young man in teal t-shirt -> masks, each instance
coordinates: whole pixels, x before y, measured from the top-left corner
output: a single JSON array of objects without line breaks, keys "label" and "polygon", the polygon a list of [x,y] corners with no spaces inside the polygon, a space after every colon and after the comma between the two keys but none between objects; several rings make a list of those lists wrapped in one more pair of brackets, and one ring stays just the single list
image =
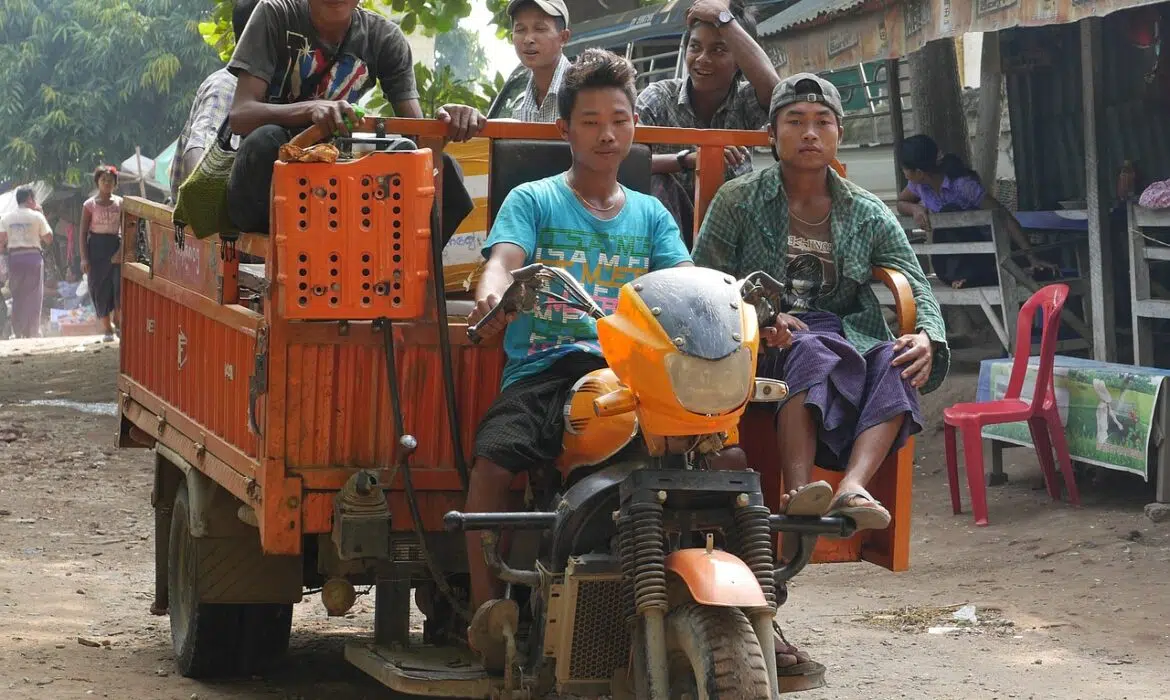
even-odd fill
[{"label": "young man in teal t-shirt", "polygon": [[[627,60],[602,50],[587,50],[568,71],[558,97],[559,127],[574,154],[569,172],[519,186],[505,199],[483,250],[487,262],[476,292],[477,306],[468,320],[474,324],[493,308],[512,281],[511,272],[532,263],[566,266],[606,311],[614,309],[621,286],[652,270],[693,264],[675,222],[656,198],[626,189],[617,182],[618,168],[632,147],[635,123],[634,69]],[[578,312],[555,307],[538,307],[535,313],[513,319],[499,318],[483,329],[485,336],[500,332],[508,322],[504,343],[507,356],[502,392],[479,426],[466,510],[473,513],[509,510],[509,491],[514,475],[537,465],[554,462],[562,450],[563,404],[574,383],[588,372],[604,367],[594,320]],[[473,610],[495,597],[498,584],[488,571],[477,532],[467,534]]]}]

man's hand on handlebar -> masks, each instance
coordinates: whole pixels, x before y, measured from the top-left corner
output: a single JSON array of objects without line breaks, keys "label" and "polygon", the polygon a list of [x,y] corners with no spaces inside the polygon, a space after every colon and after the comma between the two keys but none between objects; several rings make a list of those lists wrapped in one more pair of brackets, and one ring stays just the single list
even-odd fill
[{"label": "man's hand on handlebar", "polygon": [[[498,313],[477,329],[480,339],[488,339],[503,331],[509,323],[515,319],[517,312],[512,312],[505,314]],[[468,316],[467,320],[468,326],[474,326],[487,316],[500,302],[500,298],[495,294],[488,294],[485,298],[477,300],[476,306]]]},{"label": "man's hand on handlebar", "polygon": [[449,126],[449,138],[456,142],[463,142],[475,137],[486,125],[487,121],[486,117],[473,107],[456,104],[448,104],[439,108],[434,117]]},{"label": "man's hand on handlebar", "polygon": [[348,136],[350,132],[344,121],[348,118],[351,124],[356,124],[358,120],[353,108],[347,101],[315,100],[309,103],[310,119],[327,137],[339,134]]},{"label": "man's hand on handlebar", "polygon": [[809,326],[797,318],[788,314],[779,313],[772,325],[761,329],[760,336],[766,346],[787,349],[791,346],[793,338],[793,330],[807,331]]}]

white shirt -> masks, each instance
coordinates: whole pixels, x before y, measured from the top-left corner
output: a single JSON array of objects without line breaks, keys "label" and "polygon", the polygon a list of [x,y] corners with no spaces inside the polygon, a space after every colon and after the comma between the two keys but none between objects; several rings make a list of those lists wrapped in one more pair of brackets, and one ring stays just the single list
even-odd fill
[{"label": "white shirt", "polygon": [[27,207],[19,207],[15,210],[0,218],[0,232],[6,232],[8,236],[8,249],[31,248],[40,249],[42,236],[52,233],[51,227],[42,213]]},{"label": "white shirt", "polygon": [[558,103],[558,96],[563,83],[565,73],[573,65],[562,53],[547,94],[542,102],[538,104],[536,98],[535,77],[530,73],[529,80],[525,91],[520,101],[513,110],[512,118],[524,122],[550,123],[556,121],[559,116]]}]

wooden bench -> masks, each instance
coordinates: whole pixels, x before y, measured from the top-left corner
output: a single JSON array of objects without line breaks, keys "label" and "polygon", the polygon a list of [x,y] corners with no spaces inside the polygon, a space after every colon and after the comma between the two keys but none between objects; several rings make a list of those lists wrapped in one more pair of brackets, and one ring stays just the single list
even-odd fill
[{"label": "wooden bench", "polygon": [[[985,227],[991,230],[992,241],[956,243],[936,243],[914,240],[924,234],[911,217],[899,216],[899,220],[911,241],[911,247],[921,260],[924,270],[930,270],[929,256],[942,254],[965,255],[994,255],[998,261],[998,285],[955,289],[929,273],[933,293],[941,306],[977,306],[982,310],[1004,350],[1011,353],[1015,337],[1018,312],[1027,297],[1042,286],[1013,260],[1009,237],[1001,233],[992,212],[987,210],[931,214],[932,229],[938,230],[973,227]],[[1061,341],[1058,350],[1067,351],[1091,346],[1091,331],[1087,322],[1066,308],[1062,313],[1063,320],[1080,335],[1080,339]],[[1079,279],[1061,280],[1069,285],[1072,296],[1088,295],[1087,281]],[[886,306],[892,305],[892,296],[883,285],[875,283],[872,287],[880,303]]]},{"label": "wooden bench", "polygon": [[[1170,210],[1151,210],[1130,202],[1128,213],[1130,265],[1131,313],[1134,340],[1134,364],[1141,366],[1154,366],[1154,326],[1157,319],[1170,319],[1170,290],[1151,277],[1151,262],[1170,262],[1170,240],[1162,245],[1153,244],[1152,229],[1159,228],[1170,229]],[[1161,298],[1153,297],[1155,291]]]}]

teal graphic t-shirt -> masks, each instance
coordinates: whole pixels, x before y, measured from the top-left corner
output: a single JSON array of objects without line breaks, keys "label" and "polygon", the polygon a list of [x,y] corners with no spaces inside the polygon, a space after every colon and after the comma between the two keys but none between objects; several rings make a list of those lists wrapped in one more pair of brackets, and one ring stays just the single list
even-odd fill
[{"label": "teal graphic t-shirt", "polygon": [[[608,221],[593,216],[578,200],[561,175],[521,185],[508,194],[496,218],[482,252],[486,259],[495,244],[512,243],[526,251],[526,264],[538,263],[564,268],[579,281],[606,313],[610,313],[616,308],[618,292],[623,285],[648,272],[691,261],[674,219],[657,199],[625,188],[626,201],[619,215]],[[568,353],[582,351],[600,355],[595,321],[581,312],[542,297],[533,313],[520,315],[507,327],[504,342],[507,358],[503,386],[540,372]]]}]

